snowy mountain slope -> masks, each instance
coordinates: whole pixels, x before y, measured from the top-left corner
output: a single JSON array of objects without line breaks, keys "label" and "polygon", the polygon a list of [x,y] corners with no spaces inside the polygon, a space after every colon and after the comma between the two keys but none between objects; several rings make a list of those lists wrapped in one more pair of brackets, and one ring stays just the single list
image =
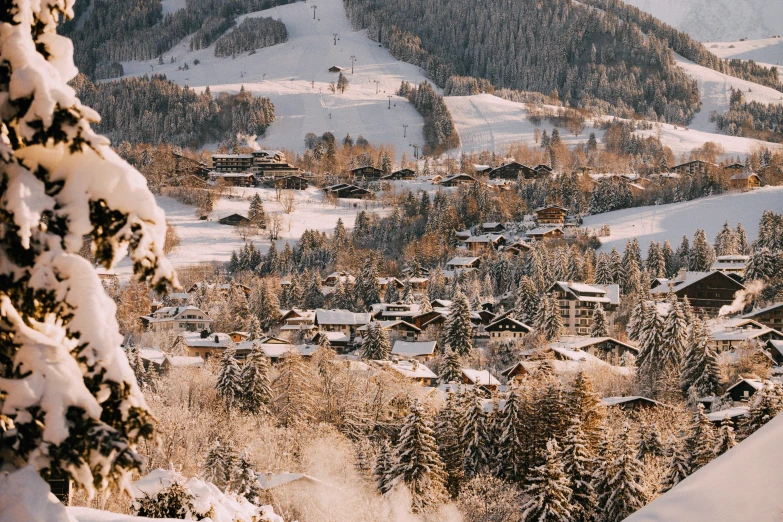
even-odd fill
[{"label": "snowy mountain slope", "polygon": [[748,438],[688,477],[672,489],[626,519],[626,522],[704,522],[729,522],[748,521],[771,522],[780,521],[783,510],[783,499],[780,494],[783,489],[783,451],[783,415],[779,415]]},{"label": "snowy mountain slope", "polygon": [[763,38],[765,39],[728,42],[713,42],[705,44],[711,52],[722,58],[729,59],[734,58],[744,60],[752,60],[762,65],[769,67],[774,66],[778,68],[778,72],[782,82],[783,80],[783,38]]},{"label": "snowy mountain slope", "polygon": [[[314,20],[312,4],[300,2],[246,15],[250,17],[271,17],[285,22],[289,37],[286,43],[257,50],[255,54],[220,59],[214,57],[214,45],[198,51],[189,52],[189,37],[163,56],[164,65],[159,65],[157,60],[123,63],[126,76],[137,76],[152,72],[165,74],[170,80],[196,88],[210,87],[213,92],[237,92],[241,86],[254,93],[270,97],[276,108],[276,119],[259,142],[264,145],[304,152],[304,135],[309,132],[320,134],[329,130],[340,140],[349,132],[354,139],[360,134],[374,144],[389,144],[394,145],[398,159],[406,150],[411,157],[413,151],[409,144],[423,144],[423,120],[407,100],[394,94],[403,79],[417,83],[425,79],[421,70],[415,66],[395,60],[388,51],[366,37],[365,33],[352,30],[340,0],[323,0],[318,2]],[[336,82],[337,74],[327,72],[331,66],[343,67],[350,84],[345,94],[332,94],[328,88],[330,82]],[[355,70],[351,75],[351,55],[356,57]],[[190,66],[188,70],[177,69],[186,63]],[[170,5],[180,0],[166,0]],[[200,60],[200,65],[193,65],[194,60]],[[388,95],[392,95],[390,110]]]},{"label": "snowy mountain slope", "polygon": [[713,239],[727,220],[732,227],[739,222],[743,224],[749,240],[753,241],[757,236],[758,223],[764,210],[771,210],[779,213],[783,212],[783,187],[765,187],[749,192],[733,192],[686,202],[626,209],[585,217],[583,225],[594,230],[605,224],[609,224],[611,236],[600,238],[602,245],[601,250],[608,251],[613,247],[623,250],[628,239],[637,237],[644,253],[651,241],[662,242],[668,239],[675,249],[685,234],[691,240],[696,229],[704,229],[708,238]]},{"label": "snowy mountain slope", "polygon": [[[322,191],[312,187],[303,191],[293,191],[296,198],[296,209],[290,214],[285,214],[280,203],[275,201],[275,189],[233,188],[231,197],[223,197],[217,201],[208,221],[198,220],[195,207],[183,204],[172,198],[164,196],[156,196],[156,202],[165,211],[168,222],[173,225],[181,243],[167,256],[175,267],[213,261],[229,261],[232,251],[242,248],[244,242],[232,226],[220,224],[218,220],[234,213],[246,216],[249,208],[249,200],[256,192],[260,195],[267,216],[280,213],[284,221],[277,247],[283,248],[285,243],[298,241],[305,229],[332,232],[340,217],[348,230],[352,228],[357,214],[366,207],[383,216],[385,210],[378,207],[378,203],[355,200],[341,200],[336,207],[324,201]],[[251,239],[259,250],[266,251],[271,243],[264,233]],[[126,257],[117,268],[118,273],[129,274],[132,269]]]},{"label": "snowy mountain slope", "polygon": [[725,41],[746,38],[756,39],[783,34],[783,2],[776,0],[624,0],[629,4],[649,13],[666,23],[688,34],[693,38],[700,41]]}]

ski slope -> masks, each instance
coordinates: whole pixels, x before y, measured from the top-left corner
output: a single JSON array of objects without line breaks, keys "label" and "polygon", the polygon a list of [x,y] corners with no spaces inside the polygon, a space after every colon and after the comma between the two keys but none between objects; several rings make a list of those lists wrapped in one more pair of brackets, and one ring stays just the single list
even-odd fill
[{"label": "ski slope", "polygon": [[742,38],[756,39],[783,34],[783,3],[779,0],[624,0],[629,4],[649,13],[664,22],[688,34],[693,38],[700,41],[719,41],[738,40]]},{"label": "ski slope", "polygon": [[727,42],[717,42],[705,43],[709,50],[721,58],[730,59],[752,60],[764,66],[771,67],[777,67],[779,75],[783,83],[783,38],[776,37],[755,40],[751,40]]},{"label": "ski slope", "polygon": [[[287,42],[235,57],[215,58],[214,45],[198,51],[189,51],[189,36],[164,55],[162,66],[155,60],[122,63],[127,76],[138,76],[152,72],[165,74],[172,81],[201,90],[208,85],[212,92],[238,92],[242,86],[253,93],[269,97],[275,105],[276,120],[259,141],[262,146],[287,149],[303,154],[305,133],[332,132],[340,141],[348,132],[355,140],[360,134],[374,144],[393,145],[398,159],[405,152],[412,156],[411,144],[423,144],[423,120],[407,100],[394,94],[403,80],[418,83],[426,79],[419,68],[396,60],[388,51],[369,39],[363,32],[352,30],[340,0],[319,0],[313,20],[313,3],[298,2],[238,17],[237,24],[246,17],[272,17],[285,23],[289,36]],[[343,67],[350,85],[343,95],[329,92],[329,83],[337,81],[337,74],[328,72],[331,66]],[[351,55],[357,57],[351,74]],[[167,0],[168,8],[180,0]],[[190,70],[178,70],[186,62]],[[200,65],[193,65],[194,60],[200,60]]]},{"label": "ski slope", "polygon": [[783,187],[766,187],[748,192],[733,192],[686,202],[626,209],[585,217],[584,226],[591,229],[597,229],[604,224],[609,224],[611,236],[600,238],[602,244],[601,250],[608,251],[615,247],[621,252],[629,238],[637,237],[644,253],[652,240],[661,243],[668,239],[675,250],[685,234],[691,242],[696,229],[704,229],[710,241],[714,238],[726,221],[734,228],[739,221],[743,224],[749,241],[753,241],[757,237],[759,221],[764,210],[771,210],[783,214]]},{"label": "ski slope", "polygon": [[783,511],[783,500],[780,495],[783,485],[783,451],[783,415],[778,415],[745,440],[688,477],[672,489],[626,519],[626,522],[737,522],[741,521],[780,522]]},{"label": "ski slope", "polygon": [[[260,195],[266,215],[278,214],[283,218],[283,225],[277,245],[281,250],[287,242],[293,244],[299,240],[303,232],[308,229],[331,233],[340,218],[347,229],[353,228],[356,215],[363,210],[370,210],[383,216],[385,212],[378,202],[347,199],[340,199],[336,207],[323,200],[323,194],[319,189],[312,187],[302,191],[292,191],[296,198],[295,210],[289,214],[283,213],[283,206],[275,198],[275,190],[263,188],[245,188],[233,187],[230,196],[220,198],[215,204],[208,221],[199,220],[196,215],[196,209],[167,196],[156,196],[156,202],[165,212],[168,222],[175,227],[180,243],[167,257],[176,268],[196,264],[215,261],[224,262],[229,261],[232,252],[241,248],[245,243],[232,226],[220,224],[219,219],[235,213],[247,216],[251,198],[256,192]],[[264,252],[268,250],[271,241],[263,230],[260,235],[250,238],[257,248]],[[121,261],[116,270],[118,274],[129,275],[132,268],[128,257]]]}]

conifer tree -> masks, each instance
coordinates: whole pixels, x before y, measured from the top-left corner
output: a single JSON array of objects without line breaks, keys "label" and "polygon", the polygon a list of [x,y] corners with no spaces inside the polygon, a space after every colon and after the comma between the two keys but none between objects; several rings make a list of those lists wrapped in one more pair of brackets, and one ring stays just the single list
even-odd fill
[{"label": "conifer tree", "polygon": [[387,440],[383,439],[379,448],[373,472],[373,477],[378,491],[382,494],[386,494],[393,486],[391,473],[393,472],[394,463],[392,451]]},{"label": "conifer tree", "polygon": [[235,348],[229,347],[225,351],[221,359],[219,366],[217,379],[215,387],[218,395],[223,401],[226,408],[229,409],[233,408],[242,399],[242,385],[240,379],[240,369],[235,357]]},{"label": "conifer tree", "polygon": [[697,410],[694,415],[690,431],[685,443],[686,451],[689,457],[689,473],[692,473],[709,463],[715,456],[716,436],[714,427],[706,414],[702,404],[698,404]]},{"label": "conifer tree", "polygon": [[598,255],[595,267],[595,283],[597,284],[604,285],[613,284],[613,273],[610,259],[606,253],[602,252],[598,254]]},{"label": "conifer tree", "polygon": [[735,235],[737,243],[737,250],[740,255],[746,255],[750,254],[750,248],[746,233],[744,228],[741,223],[738,223],[735,231]]},{"label": "conifer tree", "polygon": [[686,451],[682,443],[674,437],[670,437],[667,446],[667,453],[666,472],[661,489],[665,492],[671,489],[688,476],[690,472],[690,457]]},{"label": "conifer tree", "polygon": [[590,337],[605,337],[609,336],[609,327],[606,315],[601,304],[597,303],[593,311],[591,328],[590,333]]},{"label": "conifer tree", "polygon": [[737,444],[732,420],[727,416],[725,416],[721,423],[721,425],[717,437],[717,441],[714,450],[715,455],[719,456],[732,448]]},{"label": "conifer tree", "polygon": [[400,296],[398,290],[394,281],[390,280],[387,285],[386,290],[384,296],[384,303],[394,303],[400,300]]},{"label": "conifer tree", "polygon": [[259,345],[254,343],[241,371],[240,378],[242,394],[241,397],[243,410],[252,415],[258,415],[267,412],[272,399],[272,395],[269,374],[269,363],[267,359]]},{"label": "conifer tree", "polygon": [[462,415],[458,403],[458,398],[454,392],[448,391],[446,399],[446,404],[439,412],[435,424],[435,431],[439,454],[443,463],[446,488],[452,498],[456,498],[459,493],[464,476],[463,457],[464,452],[461,445],[462,423]]},{"label": "conifer tree", "polygon": [[248,335],[247,340],[251,341],[263,338],[263,331],[261,327],[259,319],[254,314],[250,319],[247,330]]},{"label": "conifer tree", "polygon": [[645,306],[645,313],[639,334],[639,350],[637,358],[637,364],[639,380],[645,388],[653,393],[657,391],[660,377],[665,368],[664,363],[666,357],[663,351],[663,337],[664,325],[655,305]]},{"label": "conifer tree", "polygon": [[133,346],[127,352],[128,361],[138,383],[139,387],[145,386],[149,380],[150,376],[145,366],[139,350],[137,347]]},{"label": "conifer tree", "polygon": [[664,258],[665,264],[665,273],[664,277],[671,278],[675,276],[679,268],[676,256],[668,239],[664,243],[662,249],[662,253]]},{"label": "conifer tree", "polygon": [[362,341],[361,349],[363,358],[371,360],[385,360],[389,358],[391,351],[391,347],[390,342],[386,333],[379,322],[373,321],[368,326]]},{"label": "conifer tree", "polygon": [[476,387],[466,405],[463,416],[462,446],[464,450],[463,462],[466,475],[472,477],[487,470],[490,464],[489,447],[491,442],[489,438],[486,414],[479,389]]},{"label": "conifer tree", "polygon": [[646,422],[646,419],[642,418],[643,420],[639,424],[639,433],[638,437],[639,441],[639,451],[638,458],[643,461],[648,457],[659,457],[664,456],[664,449],[657,426],[652,423]]},{"label": "conifer tree", "polygon": [[664,253],[661,248],[660,244],[652,241],[648,249],[648,254],[646,266],[647,270],[652,278],[665,277],[666,275],[666,261],[664,257]]},{"label": "conifer tree", "polygon": [[251,199],[250,206],[248,213],[248,218],[252,224],[260,228],[266,228],[266,216],[259,193],[255,193]]},{"label": "conifer tree", "polygon": [[641,483],[644,475],[644,469],[637,457],[638,453],[638,444],[628,424],[626,422],[616,442],[615,455],[607,466],[606,474],[608,478],[606,485],[607,489],[601,492],[599,503],[603,519],[609,522],[620,522],[633,513],[643,507],[646,502],[647,494]]},{"label": "conifer tree", "polygon": [[568,479],[572,493],[570,499],[572,506],[571,517],[576,522],[588,522],[593,520],[593,516],[597,506],[597,498],[593,486],[593,478],[595,457],[591,450],[591,442],[587,433],[582,430],[582,423],[580,417],[574,417],[564,439],[563,459],[565,475]]},{"label": "conifer tree", "polygon": [[648,313],[647,308],[648,306],[646,301],[640,297],[638,297],[631,311],[630,317],[627,328],[628,338],[635,341],[639,341],[644,320]]},{"label": "conifer tree", "polygon": [[623,267],[623,263],[621,255],[614,246],[610,252],[609,257],[612,275],[612,282],[617,284],[621,283]]},{"label": "conifer tree", "polygon": [[734,231],[729,226],[728,222],[725,222],[720,232],[717,234],[714,248],[716,257],[717,256],[735,255],[739,253],[739,245]]},{"label": "conifer tree", "polygon": [[395,451],[395,460],[391,475],[395,483],[404,483],[409,489],[411,496],[411,506],[414,513],[419,513],[436,504],[440,503],[446,496],[444,484],[445,477],[432,427],[425,417],[418,400],[414,400],[410,407],[409,413],[403,424]]},{"label": "conifer tree", "polygon": [[522,411],[520,407],[520,397],[518,392],[512,388],[508,395],[501,419],[495,474],[511,482],[521,483],[525,479],[526,463],[526,448],[524,442],[525,419],[522,418]]},{"label": "conifer tree", "polygon": [[756,392],[752,398],[748,415],[743,418],[740,425],[740,431],[741,439],[746,438],[772,419],[783,409],[783,398],[781,385],[776,384],[768,384]]},{"label": "conifer tree", "polygon": [[[64,476],[92,496],[114,486],[127,487],[131,473],[143,466],[135,445],[154,436],[155,423],[120,345],[122,341],[116,317],[117,306],[104,291],[93,264],[109,269],[128,253],[135,278],[161,292],[177,279],[163,252],[167,221],[147,187],[146,179],[111,150],[109,140],[96,134],[89,125],[99,121],[99,114],[81,103],[68,83],[79,73],[73,62],[71,41],[56,33],[59,21],[73,16],[73,2],[32,2],[11,0],[3,6],[1,53],[4,73],[0,77],[0,222],[0,368],[0,398],[3,469],[9,473],[32,464],[33,472]],[[89,235],[92,261],[78,255]]]},{"label": "conifer tree", "polygon": [[368,257],[363,268],[360,272],[354,285],[357,298],[357,304],[363,304],[364,309],[369,309],[374,304],[381,302],[380,287],[373,257]]},{"label": "conifer tree", "polygon": [[473,347],[473,326],[470,320],[470,306],[468,300],[458,287],[453,297],[449,315],[445,322],[443,337],[444,346],[448,346],[458,354],[462,356],[471,354]]},{"label": "conifer tree", "polygon": [[714,249],[707,239],[706,234],[703,229],[698,229],[695,234],[693,244],[689,256],[689,263],[688,267],[690,271],[709,271],[716,258]]},{"label": "conifer tree", "polygon": [[560,449],[555,439],[550,439],[547,443],[544,463],[532,470],[529,484],[525,491],[531,499],[522,506],[522,520],[534,522],[558,522],[571,521],[573,508],[570,499],[572,492],[568,484],[568,479],[563,470],[563,464]]},{"label": "conifer tree", "polygon": [[545,294],[541,298],[536,316],[534,322],[534,327],[537,332],[548,340],[553,340],[559,338],[563,329],[563,323],[557,300],[553,297]]},{"label": "conifer tree", "polygon": [[717,394],[720,382],[720,369],[715,351],[709,344],[709,332],[703,321],[696,319],[692,324],[687,349],[683,357],[680,381],[680,387],[684,397],[691,393],[698,397],[712,396]]},{"label": "conifer tree", "polygon": [[515,303],[515,317],[518,321],[531,326],[538,310],[540,300],[539,293],[533,281],[530,277],[525,275],[521,278],[517,289]]},{"label": "conifer tree", "polygon": [[272,384],[273,400],[273,410],[280,424],[286,427],[294,427],[306,423],[311,419],[314,409],[314,400],[312,396],[312,378],[307,365],[297,351],[285,356],[281,365],[279,374]]},{"label": "conifer tree", "polygon": [[583,371],[579,371],[576,376],[573,382],[572,387],[568,394],[567,401],[569,408],[569,416],[578,418],[580,422],[580,428],[586,435],[592,445],[596,445],[600,437],[601,425],[605,416],[604,408],[600,398],[594,390],[592,382],[588,374]]},{"label": "conifer tree", "polygon": [[231,491],[244,497],[253,504],[258,505],[259,503],[262,491],[258,482],[257,474],[248,459],[249,457],[245,451],[239,454],[231,481]]},{"label": "conifer tree", "polygon": [[688,325],[683,306],[678,300],[677,302],[676,295],[664,322],[662,342],[663,342],[662,351],[664,363],[668,368],[677,369],[680,367],[683,355],[686,350],[688,339]]},{"label": "conifer tree", "polygon": [[229,486],[237,468],[238,457],[236,452],[232,445],[228,442],[217,439],[208,452],[202,467],[202,475],[205,480],[212,483],[219,488],[224,490]]},{"label": "conifer tree", "polygon": [[444,368],[440,376],[440,382],[444,384],[453,382],[456,383],[461,381],[462,370],[459,355],[449,347],[446,347]]}]

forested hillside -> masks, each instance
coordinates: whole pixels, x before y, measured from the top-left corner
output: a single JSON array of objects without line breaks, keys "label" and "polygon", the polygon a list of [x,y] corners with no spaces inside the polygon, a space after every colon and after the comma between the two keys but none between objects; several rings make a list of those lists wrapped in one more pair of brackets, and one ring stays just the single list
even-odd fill
[{"label": "forested hillside", "polygon": [[186,87],[182,87],[169,81],[163,76],[132,78],[94,84],[81,74],[73,81],[82,102],[98,111],[102,118],[100,124],[93,126],[101,133],[109,137],[115,144],[125,141],[132,143],[168,143],[181,146],[198,147],[210,142],[220,142],[239,133],[260,136],[274,119],[274,106],[269,99],[255,96],[243,89],[236,96],[222,93],[215,99],[208,90],[200,94]]},{"label": "forested hillside", "polygon": [[[118,64],[111,68],[112,63],[131,60],[144,60],[158,57],[188,35],[195,33],[190,46],[196,49],[209,46],[222,34],[233,26],[235,18],[239,15],[289,3],[293,0],[187,0],[185,8],[163,16],[161,0],[93,0],[92,10],[84,11],[90,2],[78,2],[75,20],[62,25],[58,31],[74,40],[74,61],[81,72],[93,78],[115,77],[122,74]],[[81,21],[80,15],[88,17]]]},{"label": "forested hillside", "polygon": [[664,119],[670,122],[686,123],[700,106],[697,85],[675,64],[669,44],[655,35],[644,35],[636,24],[622,22],[613,15],[566,0],[555,0],[543,3],[530,0],[490,0],[486,2],[452,2],[445,0],[345,0],[346,9],[354,27],[367,29],[369,36],[386,45],[397,58],[421,66],[442,87],[453,74],[486,79],[495,87],[550,93],[555,90],[560,98],[578,106],[597,108],[618,113],[632,111],[652,119]]}]

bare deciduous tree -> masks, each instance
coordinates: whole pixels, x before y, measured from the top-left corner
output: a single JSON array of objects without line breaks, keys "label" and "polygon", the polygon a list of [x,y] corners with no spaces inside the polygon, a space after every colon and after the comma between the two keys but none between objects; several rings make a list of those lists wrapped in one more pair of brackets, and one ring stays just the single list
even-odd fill
[{"label": "bare deciduous tree", "polygon": [[283,209],[286,214],[292,213],[296,208],[296,196],[292,190],[284,190],[280,199]]},{"label": "bare deciduous tree", "polygon": [[269,236],[269,239],[273,241],[278,239],[283,226],[283,220],[282,216],[278,213],[270,215],[267,227],[267,232]]}]

